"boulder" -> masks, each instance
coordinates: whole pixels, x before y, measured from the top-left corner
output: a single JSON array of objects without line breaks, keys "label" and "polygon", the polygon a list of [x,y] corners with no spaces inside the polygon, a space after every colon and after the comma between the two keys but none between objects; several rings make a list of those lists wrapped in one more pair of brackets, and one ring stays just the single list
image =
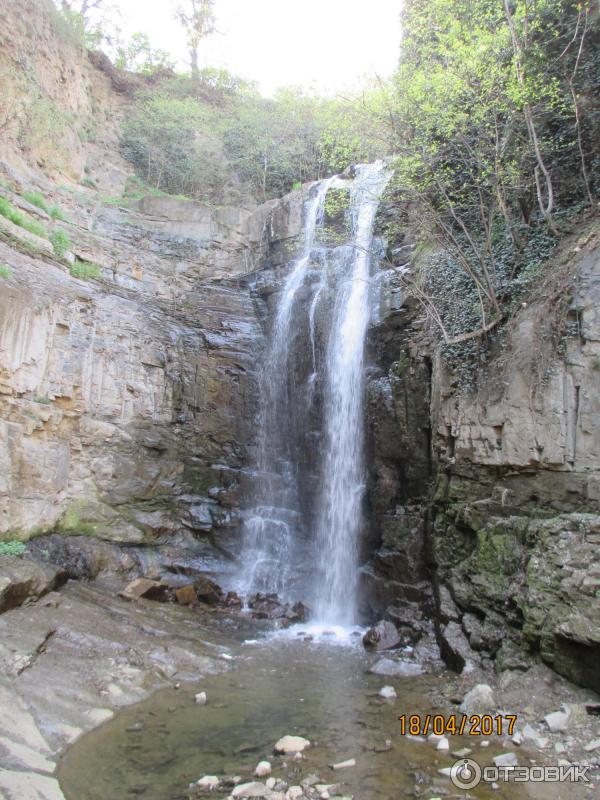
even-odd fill
[{"label": "boulder", "polygon": [[67,576],[63,569],[41,564],[25,558],[16,558],[8,556],[0,556],[0,613],[4,612],[17,607],[30,600],[36,600],[66,582]]},{"label": "boulder", "polygon": [[149,599],[149,600],[166,601],[168,598],[168,587],[159,581],[146,578],[139,578],[130,582],[119,594],[120,597],[130,600]]},{"label": "boulder", "polygon": [[375,626],[367,631],[363,637],[363,644],[366,649],[380,651],[394,648],[400,645],[401,641],[400,635],[395,625],[391,622],[382,620]]}]

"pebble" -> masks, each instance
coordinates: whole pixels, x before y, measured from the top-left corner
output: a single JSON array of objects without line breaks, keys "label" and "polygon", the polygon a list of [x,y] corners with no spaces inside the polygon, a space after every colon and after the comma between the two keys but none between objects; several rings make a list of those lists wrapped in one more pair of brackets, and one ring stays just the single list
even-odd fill
[{"label": "pebble", "polygon": [[277,781],[274,777],[270,777],[266,782],[266,784],[267,788],[271,789],[271,790],[275,788]]},{"label": "pebble", "polygon": [[397,699],[397,694],[393,686],[384,686],[379,692],[379,696],[387,700],[393,700]]},{"label": "pebble", "polygon": [[200,692],[195,695],[195,702],[200,705],[203,705],[207,703],[207,696],[206,692]]},{"label": "pebble", "polygon": [[356,766],[356,759],[349,759],[332,765],[331,766],[332,769],[337,770],[349,768]]},{"label": "pebble", "polygon": [[443,737],[442,735],[434,734],[436,733],[432,733],[427,737],[427,741],[431,743],[435,743],[440,741]]},{"label": "pebble", "polygon": [[297,752],[292,757],[294,761],[299,761],[303,759],[303,756],[301,752]]},{"label": "pebble", "polygon": [[286,793],[286,800],[296,800],[303,795],[303,790],[299,785],[290,786]]},{"label": "pebble", "polygon": [[481,740],[479,744],[480,744],[480,747],[486,748],[490,745],[490,741],[488,740]]},{"label": "pebble", "polygon": [[277,741],[273,749],[278,753],[289,755],[301,752],[310,746],[310,741],[302,737],[287,735]]},{"label": "pebble", "polygon": [[450,746],[449,741],[445,736],[441,737],[437,744],[436,749],[442,751],[446,751],[450,749]]},{"label": "pebble", "polygon": [[255,776],[261,778],[269,776],[271,774],[272,768],[270,762],[266,761],[262,761],[258,763],[258,764],[255,770]]}]

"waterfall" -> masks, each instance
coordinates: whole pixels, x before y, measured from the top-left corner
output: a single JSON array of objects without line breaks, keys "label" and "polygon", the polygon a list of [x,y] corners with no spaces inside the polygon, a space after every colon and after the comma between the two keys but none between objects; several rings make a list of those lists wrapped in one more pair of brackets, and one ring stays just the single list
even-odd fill
[{"label": "waterfall", "polygon": [[[253,503],[244,516],[242,591],[271,591],[288,598],[301,597],[308,600],[318,621],[350,625],[356,619],[356,590],[360,540],[364,527],[362,507],[366,480],[363,454],[364,343],[371,308],[370,285],[374,224],[380,196],[390,176],[383,163],[358,166],[353,180],[337,176],[314,186],[304,208],[304,242],[301,256],[295,261],[281,290],[273,317],[261,378],[261,410],[256,479],[253,486]],[[327,193],[332,188],[347,194],[344,242],[328,244],[324,221]]]}]

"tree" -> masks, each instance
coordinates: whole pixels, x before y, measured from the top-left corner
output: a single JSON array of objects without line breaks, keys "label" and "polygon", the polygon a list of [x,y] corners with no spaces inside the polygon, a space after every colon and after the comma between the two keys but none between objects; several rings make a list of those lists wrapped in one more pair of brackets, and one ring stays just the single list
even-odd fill
[{"label": "tree", "polygon": [[192,79],[198,81],[200,76],[199,59],[199,48],[203,39],[215,32],[214,0],[185,0],[175,8],[175,18],[184,28],[186,32]]},{"label": "tree", "polygon": [[152,48],[148,35],[142,32],[135,32],[127,44],[119,44],[116,48],[115,67],[144,74],[151,74],[159,70],[173,70],[175,65],[167,52],[163,50]]}]

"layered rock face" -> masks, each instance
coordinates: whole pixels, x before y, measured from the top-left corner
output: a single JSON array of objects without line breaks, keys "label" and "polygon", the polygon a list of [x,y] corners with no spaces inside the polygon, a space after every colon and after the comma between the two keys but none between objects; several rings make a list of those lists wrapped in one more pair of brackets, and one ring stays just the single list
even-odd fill
[{"label": "layered rock face", "polygon": [[[579,684],[599,689],[597,665],[600,654],[600,558],[598,554],[600,443],[596,422],[598,418],[600,335],[598,324],[600,247],[596,233],[587,230],[578,242],[571,241],[562,258],[572,279],[563,291],[573,292],[561,357],[550,351],[546,340],[549,291],[540,290],[538,298],[519,313],[509,333],[506,348],[493,357],[480,376],[476,392],[462,393],[436,351],[425,341],[408,302],[403,315],[392,309],[380,325],[374,357],[384,375],[377,373],[369,384],[372,476],[370,497],[373,510],[374,541],[382,548],[374,561],[371,582],[382,588],[381,605],[394,618],[393,590],[406,599],[421,591],[421,604],[428,608],[427,592],[422,592],[422,575],[431,575],[435,589],[435,614],[438,640],[447,661],[460,670],[470,662],[492,660],[497,669],[524,668],[536,652],[555,669]],[[428,483],[431,487],[431,501],[423,502]]]},{"label": "layered rock face", "polygon": [[76,225],[70,226],[75,256],[100,266],[102,278],[92,281],[77,280],[60,264],[28,254],[20,244],[0,242],[0,261],[10,264],[12,275],[0,300],[0,429],[2,460],[0,484],[0,527],[3,539],[24,538],[52,531],[93,537],[127,545],[147,545],[184,542],[186,534],[211,539],[218,548],[227,550],[228,534],[237,532],[239,503],[256,431],[257,392],[255,367],[262,342],[261,329],[245,276],[296,232],[294,218],[302,203],[299,196],[250,211],[232,208],[213,210],[196,203],[168,198],[146,198],[135,212],[78,203],[68,210]]}]

